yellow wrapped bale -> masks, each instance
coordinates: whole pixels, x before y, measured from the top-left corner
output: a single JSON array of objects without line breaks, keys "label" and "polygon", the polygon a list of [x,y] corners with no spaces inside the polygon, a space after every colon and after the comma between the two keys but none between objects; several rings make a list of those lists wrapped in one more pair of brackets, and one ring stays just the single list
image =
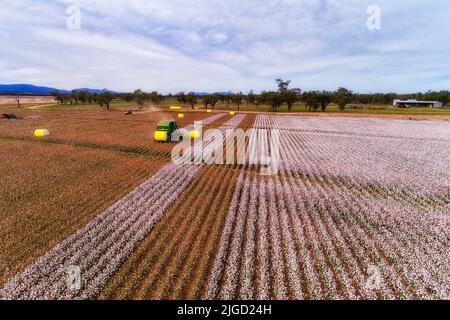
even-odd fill
[{"label": "yellow wrapped bale", "polygon": [[229,112],[230,117],[231,116],[234,116],[236,114],[234,113],[236,112],[233,111]]},{"label": "yellow wrapped bale", "polygon": [[154,136],[154,140],[157,141],[162,142],[166,142],[167,140],[167,132],[163,131],[155,131]]},{"label": "yellow wrapped bale", "polygon": [[34,136],[37,137],[45,137],[49,135],[49,131],[46,129],[36,129],[34,132]]},{"label": "yellow wrapped bale", "polygon": [[170,106],[170,110],[181,110],[181,107],[179,106]]},{"label": "yellow wrapped bale", "polygon": [[193,130],[191,131],[189,131],[189,136],[190,138],[194,138],[194,139],[199,137],[200,135],[199,131]]},{"label": "yellow wrapped bale", "polygon": [[179,113],[178,116],[178,118],[184,118],[184,114],[183,113]]},{"label": "yellow wrapped bale", "polygon": [[212,110],[211,109],[207,109],[207,113],[212,113]]}]

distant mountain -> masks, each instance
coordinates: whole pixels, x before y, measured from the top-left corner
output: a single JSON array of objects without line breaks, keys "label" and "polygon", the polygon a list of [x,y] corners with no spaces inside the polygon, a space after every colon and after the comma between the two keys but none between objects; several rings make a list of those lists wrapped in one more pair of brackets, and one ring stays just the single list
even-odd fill
[{"label": "distant mountain", "polygon": [[[72,91],[77,91],[75,92],[82,91],[87,91],[91,93],[98,93],[96,94],[104,92],[105,90],[96,89],[84,88],[78,88],[80,89],[75,89]],[[108,90],[105,91],[116,93],[115,92]]]},{"label": "distant mountain", "polygon": [[[213,93],[203,92],[195,92],[195,95],[200,96],[210,95]],[[230,91],[226,92],[216,92],[219,94],[225,95],[229,95],[233,93]]]},{"label": "distant mountain", "polygon": [[26,84],[16,84],[4,85],[0,84],[0,93],[10,93],[31,94],[49,94],[55,91],[58,91],[62,93],[68,93],[69,91],[55,89],[55,88],[41,86],[37,86]]},{"label": "distant mountain", "polygon": [[[56,91],[60,93],[70,93],[73,91],[87,91],[91,93],[100,93],[104,91],[100,89],[82,88],[78,88],[73,90],[63,90],[55,88],[42,86],[38,86],[27,84],[10,84],[4,85],[0,84],[0,95],[5,95],[9,94],[13,95],[17,94],[26,95],[49,95]],[[199,96],[203,96],[213,94],[209,92],[195,92],[195,95]],[[227,92],[217,92],[223,95],[229,95],[233,92],[229,91]],[[114,93],[118,93],[120,92],[108,91]]]},{"label": "distant mountain", "polygon": [[[62,90],[50,87],[38,86],[27,84],[14,84],[4,85],[0,84],[0,94],[24,94],[48,95],[56,91],[62,93],[69,93],[72,91],[66,90]],[[97,89],[83,88],[75,89],[73,91],[87,91],[91,93],[100,93],[104,90]]]}]

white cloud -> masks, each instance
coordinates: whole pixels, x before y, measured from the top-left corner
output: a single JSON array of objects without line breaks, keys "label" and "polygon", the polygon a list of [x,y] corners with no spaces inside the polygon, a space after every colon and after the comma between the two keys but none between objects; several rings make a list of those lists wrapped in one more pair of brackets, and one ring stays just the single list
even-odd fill
[{"label": "white cloud", "polygon": [[[331,89],[344,85],[358,91],[409,91],[447,88],[450,77],[449,73],[450,39],[446,32],[450,4],[443,0],[431,3],[415,0],[406,2],[382,0],[377,1],[382,10],[382,30],[373,32],[366,29],[367,6],[374,3],[364,0],[238,0],[161,0],[33,1],[29,0],[13,1],[0,0],[0,83],[34,82],[38,84],[62,88],[93,87],[127,90],[142,89],[168,91],[266,90],[274,87],[274,78],[283,77],[293,80],[293,85],[309,89]],[[82,30],[66,30],[66,7],[73,3],[79,4],[82,11]]]}]

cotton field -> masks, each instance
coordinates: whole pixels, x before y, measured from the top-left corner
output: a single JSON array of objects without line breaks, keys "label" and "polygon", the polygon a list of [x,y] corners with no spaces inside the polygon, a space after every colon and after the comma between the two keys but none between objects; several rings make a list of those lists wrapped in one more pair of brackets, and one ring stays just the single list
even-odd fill
[{"label": "cotton field", "polygon": [[[10,187],[2,183],[2,204],[12,204],[0,217],[5,227],[1,232],[2,254],[0,293],[2,299],[449,299],[450,217],[450,125],[447,121],[417,121],[384,119],[263,115],[239,113],[235,115],[187,113],[182,126],[192,130],[194,121],[203,120],[204,128],[215,129],[226,139],[233,129],[254,130],[245,141],[248,153],[244,164],[172,163],[168,146],[148,143],[143,134],[130,150],[124,148],[145,122],[105,118],[103,127],[96,127],[79,113],[79,120],[66,120],[62,114],[50,119],[56,130],[66,122],[68,129],[45,144],[25,137],[27,130],[16,123],[0,129],[0,141],[9,151],[16,144],[33,145],[33,159],[45,158],[57,162],[49,153],[49,147],[95,150],[98,159],[118,153],[133,161],[127,164],[134,177],[127,185],[117,177],[109,176],[111,189],[104,189],[105,199],[86,197],[80,210],[65,203],[63,198],[35,213],[24,214],[26,207],[14,207]],[[26,216],[43,235],[58,227],[44,221],[38,214],[50,214],[62,220],[67,215],[61,237],[45,237],[39,242],[19,242],[26,237],[26,228],[14,229]],[[29,191],[29,207],[54,196],[52,192]],[[90,164],[88,168],[92,182],[99,186],[104,179],[96,176],[101,164]],[[265,152],[278,167],[273,174],[263,173]],[[216,140],[196,141],[208,151],[224,148]],[[15,156],[10,152],[1,154],[3,162],[19,167]],[[71,286],[70,271],[74,267],[79,270],[78,285]],[[61,187],[76,190],[75,179],[62,180]],[[124,132],[117,140],[106,137],[118,127]],[[30,174],[24,171],[23,177],[38,184]],[[45,174],[65,168],[59,164]],[[26,250],[27,256],[17,255],[16,250]],[[90,127],[89,134],[83,134],[83,126]],[[252,148],[251,139],[260,142]],[[128,170],[121,169],[121,178]]]}]

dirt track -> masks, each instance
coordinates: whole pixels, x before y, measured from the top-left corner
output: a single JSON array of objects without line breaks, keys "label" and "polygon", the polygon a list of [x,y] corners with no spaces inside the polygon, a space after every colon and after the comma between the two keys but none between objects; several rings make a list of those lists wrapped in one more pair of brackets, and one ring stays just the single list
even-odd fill
[{"label": "dirt track", "polygon": [[54,97],[50,96],[0,96],[0,105],[15,104],[17,103],[16,98],[19,98],[21,104],[31,104],[46,103],[55,102],[55,101]]}]

